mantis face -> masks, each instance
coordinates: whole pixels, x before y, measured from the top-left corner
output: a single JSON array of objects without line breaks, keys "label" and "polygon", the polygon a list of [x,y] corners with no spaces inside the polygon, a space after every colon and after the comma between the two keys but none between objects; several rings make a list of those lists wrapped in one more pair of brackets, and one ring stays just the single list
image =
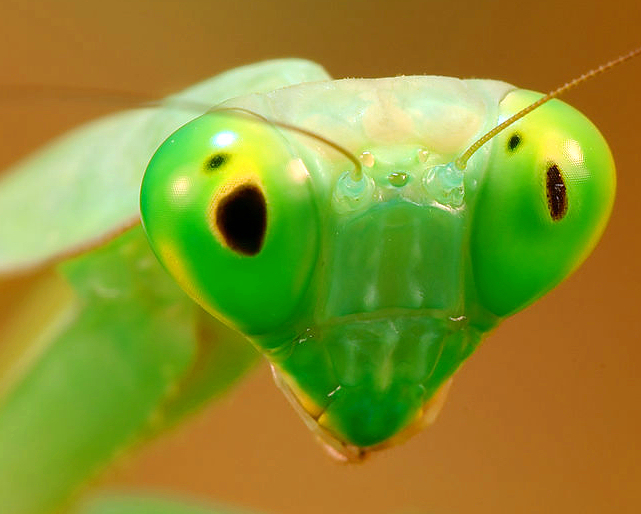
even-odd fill
[{"label": "mantis face", "polygon": [[[344,162],[318,152],[318,146],[260,119],[214,111],[180,128],[159,148],[148,166],[141,190],[141,210],[144,225],[156,255],[189,295],[215,316],[246,334],[270,361],[281,386],[308,423],[333,449],[350,460],[398,441],[435,419],[452,375],[499,319],[527,305],[559,282],[585,258],[603,230],[612,205],[614,190],[614,167],[608,147],[596,128],[578,112],[558,100],[545,105],[501,133],[461,171],[452,164],[474,137],[538,98],[536,94],[496,83],[425,77],[425,81],[345,81],[289,88],[269,94],[272,105],[285,105],[306,131],[331,126],[322,136],[364,156],[362,174],[354,174]],[[306,93],[315,110],[303,122],[294,100]],[[441,130],[454,133],[433,134],[442,113],[448,113]],[[454,104],[461,90],[467,95],[462,107]],[[328,102],[329,90],[341,103]],[[497,103],[485,107],[493,93]],[[344,124],[334,122],[342,113]]]}]

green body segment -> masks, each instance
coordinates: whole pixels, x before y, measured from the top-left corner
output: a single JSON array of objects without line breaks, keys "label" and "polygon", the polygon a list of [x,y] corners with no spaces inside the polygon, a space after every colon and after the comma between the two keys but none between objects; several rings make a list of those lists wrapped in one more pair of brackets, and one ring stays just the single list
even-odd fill
[{"label": "green body segment", "polygon": [[[157,255],[184,288],[211,313],[248,334],[269,359],[283,387],[319,431],[343,445],[366,449],[382,446],[425,415],[431,400],[500,318],[525,306],[556,284],[583,260],[603,229],[611,207],[614,190],[614,167],[606,143],[589,121],[564,103],[553,100],[477,151],[463,172],[452,164],[476,138],[539,96],[499,82],[428,77],[404,77],[395,79],[347,80],[306,84],[230,100],[224,106],[245,111],[215,111],[192,122],[171,136],[151,161],[143,181],[141,207],[144,225]],[[223,162],[213,170],[203,167],[223,151],[210,143],[227,133],[233,134]],[[363,160],[360,177],[349,160],[324,140],[336,142]],[[237,250],[237,238],[253,237],[257,251],[250,255]],[[175,183],[194,183],[197,195],[175,194]],[[239,197],[259,183],[255,196],[243,203]],[[290,124],[323,137],[318,138],[286,128]],[[242,229],[224,229],[232,216]]]},{"label": "green body segment", "polygon": [[[60,271],[76,293],[67,295],[67,304],[33,338],[34,345],[15,362],[21,372],[4,391],[0,403],[0,505],[2,512],[38,514],[54,511],[89,478],[93,477],[118,455],[174,423],[205,400],[216,396],[237,381],[256,360],[255,352],[240,335],[213,321],[181,291],[156,261],[139,226],[102,248],[64,264]],[[11,375],[5,375],[0,386],[4,386]],[[50,295],[52,289],[48,288],[42,294]]]}]

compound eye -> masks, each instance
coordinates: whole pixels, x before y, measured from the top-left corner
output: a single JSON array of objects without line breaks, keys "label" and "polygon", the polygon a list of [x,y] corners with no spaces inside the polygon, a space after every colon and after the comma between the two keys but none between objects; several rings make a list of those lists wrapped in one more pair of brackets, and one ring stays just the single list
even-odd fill
[{"label": "compound eye", "polygon": [[566,214],[568,207],[568,202],[565,182],[560,170],[556,164],[549,164],[546,175],[546,188],[548,208],[553,221],[560,221]]},{"label": "compound eye", "polygon": [[236,187],[228,194],[218,201],[215,211],[215,224],[225,244],[232,250],[242,255],[251,256],[257,255],[262,248],[267,226],[267,209],[265,197],[262,190],[256,184],[247,184]]},{"label": "compound eye", "polygon": [[153,249],[163,264],[190,296],[206,310],[233,327],[249,335],[266,334],[281,328],[299,315],[299,308],[308,297],[319,253],[320,231],[319,213],[311,176],[297,153],[299,147],[285,133],[259,119],[250,116],[212,112],[189,122],[171,135],[156,152],[149,164],[141,188],[141,215]]}]

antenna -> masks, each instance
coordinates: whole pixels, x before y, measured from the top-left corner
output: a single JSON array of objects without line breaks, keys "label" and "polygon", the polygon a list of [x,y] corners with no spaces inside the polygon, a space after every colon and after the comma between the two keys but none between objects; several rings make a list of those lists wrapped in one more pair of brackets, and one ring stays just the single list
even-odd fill
[{"label": "antenna", "polygon": [[567,91],[605,71],[634,57],[641,54],[641,46],[632,51],[591,70],[553,90],[535,102],[529,105],[489,131],[470,146],[460,157],[455,160],[455,167],[461,171],[465,169],[468,161],[475,152],[487,142],[499,133],[512,124],[543,104]]}]

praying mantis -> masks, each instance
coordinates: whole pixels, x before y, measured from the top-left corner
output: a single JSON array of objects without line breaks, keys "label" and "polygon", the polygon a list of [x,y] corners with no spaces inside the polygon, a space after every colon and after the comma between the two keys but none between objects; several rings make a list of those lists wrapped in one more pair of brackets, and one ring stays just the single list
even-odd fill
[{"label": "praying mantis", "polygon": [[[597,130],[572,108],[554,100],[502,132],[462,164],[456,162],[483,133],[541,97],[503,83],[426,77],[331,82],[322,67],[303,60],[278,60],[233,70],[168,99],[165,106],[126,111],[76,131],[18,166],[0,184],[0,213],[11,222],[0,231],[0,269],[7,272],[57,263],[58,275],[45,278],[33,300],[45,322],[34,330],[19,319],[6,343],[0,406],[0,503],[12,512],[46,512],[65,503],[84,480],[124,450],[175,423],[187,413],[235,383],[258,359],[247,337],[270,359],[279,383],[304,418],[336,456],[356,461],[434,420],[454,372],[477,345],[483,333],[551,288],[584,259],[604,228],[614,197],[614,166],[607,146]],[[549,230],[559,234],[541,244],[528,240],[513,247],[504,236],[524,234],[530,226],[533,240]],[[141,211],[151,250],[137,216],[141,174],[153,153],[141,190]],[[223,105],[195,121],[192,105]],[[155,259],[151,249],[187,294],[183,293]],[[66,184],[71,194],[52,195]],[[565,120],[552,130],[541,129],[560,119]],[[133,129],[126,137],[119,136],[123,125]],[[503,200],[504,189],[520,201]],[[33,475],[41,487],[32,494]],[[521,170],[539,170],[533,179]],[[25,209],[27,194],[35,209]],[[526,262],[527,273],[514,269]]]}]

